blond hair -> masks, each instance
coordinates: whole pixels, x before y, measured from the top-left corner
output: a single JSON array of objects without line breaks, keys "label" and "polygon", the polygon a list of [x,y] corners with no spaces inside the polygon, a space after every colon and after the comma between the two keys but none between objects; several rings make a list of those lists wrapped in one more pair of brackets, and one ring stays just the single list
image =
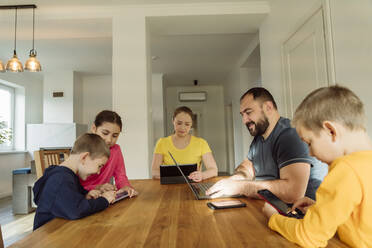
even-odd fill
[{"label": "blond hair", "polygon": [[109,148],[103,139],[98,135],[90,133],[85,133],[77,138],[72,149],[71,154],[78,154],[86,152],[89,152],[89,156],[93,159],[104,156],[108,158],[110,155],[110,150]]},{"label": "blond hair", "polygon": [[333,121],[338,123],[351,130],[366,130],[365,125],[365,113],[363,104],[359,98],[348,88],[335,85],[336,86],[324,87],[315,90],[308,95],[296,109],[292,123],[294,127],[301,126],[318,134],[321,129],[324,121]]}]

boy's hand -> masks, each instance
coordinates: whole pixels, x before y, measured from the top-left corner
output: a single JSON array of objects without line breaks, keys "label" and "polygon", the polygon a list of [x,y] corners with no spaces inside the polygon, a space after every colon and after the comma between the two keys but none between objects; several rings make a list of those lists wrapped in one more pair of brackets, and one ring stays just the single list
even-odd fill
[{"label": "boy's hand", "polygon": [[97,190],[99,190],[103,193],[107,191],[114,191],[118,190],[115,188],[117,187],[109,183],[104,183],[106,184],[98,185],[94,188]]},{"label": "boy's hand", "polygon": [[304,198],[301,198],[294,203],[292,207],[292,210],[295,210],[297,208],[299,209],[305,214],[309,207],[315,203],[315,201],[307,197],[302,197]]},{"label": "boy's hand", "polygon": [[99,190],[94,189],[94,190],[89,191],[86,195],[86,199],[95,199],[101,196],[101,191]]},{"label": "boy's hand", "polygon": [[102,198],[103,197],[111,204],[115,201],[116,193],[115,191],[107,191],[101,194]]},{"label": "boy's hand", "polygon": [[203,177],[202,179],[202,172],[198,171],[195,171],[191,173],[190,174],[188,177],[188,178],[193,180],[194,182],[198,182],[202,181]]},{"label": "boy's hand", "polygon": [[263,212],[265,216],[267,216],[270,220],[270,217],[274,214],[278,213],[278,211],[269,204],[266,202],[265,201],[264,207],[262,209]]},{"label": "boy's hand", "polygon": [[131,198],[139,194],[138,193],[134,188],[127,186],[125,186],[116,192],[117,194],[121,193],[125,191],[128,192],[129,197]]}]

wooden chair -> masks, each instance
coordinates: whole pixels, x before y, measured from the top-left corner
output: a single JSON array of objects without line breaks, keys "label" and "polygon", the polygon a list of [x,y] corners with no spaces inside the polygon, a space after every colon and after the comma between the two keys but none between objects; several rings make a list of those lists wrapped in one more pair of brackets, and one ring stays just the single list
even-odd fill
[{"label": "wooden chair", "polygon": [[4,244],[2,235],[1,226],[0,224],[0,248],[4,248],[5,247]]},{"label": "wooden chair", "polygon": [[67,159],[70,154],[70,148],[58,148],[54,149],[40,148],[40,150],[34,152],[35,165],[36,169],[36,175],[38,180],[43,174],[46,168],[47,168],[51,165],[58,165],[62,163],[63,161]]}]

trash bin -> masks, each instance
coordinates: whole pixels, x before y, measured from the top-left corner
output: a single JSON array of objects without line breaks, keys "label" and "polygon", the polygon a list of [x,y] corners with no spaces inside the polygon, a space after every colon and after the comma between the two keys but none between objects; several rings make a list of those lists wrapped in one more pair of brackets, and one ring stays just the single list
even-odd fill
[{"label": "trash bin", "polygon": [[31,173],[31,168],[19,168],[21,169],[16,169],[12,171],[13,181],[13,191],[12,202],[13,214],[27,214],[33,210],[31,206],[31,189],[35,179],[35,175]]}]

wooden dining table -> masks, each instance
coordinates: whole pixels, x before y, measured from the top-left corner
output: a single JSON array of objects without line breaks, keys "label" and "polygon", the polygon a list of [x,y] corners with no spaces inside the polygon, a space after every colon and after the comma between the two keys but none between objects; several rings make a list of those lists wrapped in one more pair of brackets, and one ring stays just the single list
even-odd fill
[{"label": "wooden dining table", "polygon": [[[206,204],[209,200],[196,200],[191,191],[186,184],[161,185],[159,180],[146,179],[148,180],[135,180],[131,181],[133,187],[138,190],[139,195],[133,198],[128,198],[109,206],[106,210],[78,220],[67,220],[56,218],[9,247],[67,248],[100,247],[198,247],[206,248],[213,247],[299,247],[288,241],[277,233],[269,229],[267,225],[268,220],[262,213],[263,201],[243,197],[239,199],[246,203],[246,207],[216,210],[209,209]],[[328,242],[328,247],[348,247],[335,237]]]}]

